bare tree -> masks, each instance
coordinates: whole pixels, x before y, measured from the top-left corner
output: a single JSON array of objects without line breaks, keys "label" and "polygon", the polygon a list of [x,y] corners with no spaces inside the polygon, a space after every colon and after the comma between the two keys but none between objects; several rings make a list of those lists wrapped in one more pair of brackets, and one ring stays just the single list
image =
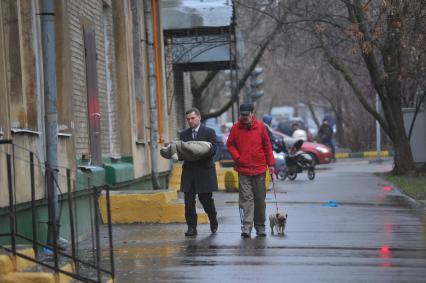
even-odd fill
[{"label": "bare tree", "polygon": [[[392,142],[395,152],[393,174],[403,174],[413,170],[414,166],[409,140],[405,131],[402,110],[404,99],[410,100],[404,92],[404,85],[413,84],[424,70],[424,50],[418,42],[423,42],[425,4],[422,0],[405,1],[401,0],[365,1],[360,0],[318,1],[300,1],[300,5],[293,10],[295,28],[300,32],[304,32],[312,38],[312,43],[322,54],[326,60],[334,69],[340,73],[364,108],[377,120]],[[379,97],[383,108],[383,113],[377,112],[372,103],[371,93],[365,91],[365,84],[372,86]],[[368,75],[368,80],[358,77],[357,72],[361,66]],[[418,90],[419,84],[411,89]],[[408,46],[412,51],[408,52]],[[412,66],[421,67],[417,69]]]}]

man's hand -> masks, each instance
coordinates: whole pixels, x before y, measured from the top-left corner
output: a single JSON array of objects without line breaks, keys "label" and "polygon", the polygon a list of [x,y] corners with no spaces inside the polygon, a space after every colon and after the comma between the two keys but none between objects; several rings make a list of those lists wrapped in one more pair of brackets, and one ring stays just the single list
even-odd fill
[{"label": "man's hand", "polygon": [[275,167],[273,166],[269,166],[269,172],[271,175],[275,175],[276,171],[275,173]]}]

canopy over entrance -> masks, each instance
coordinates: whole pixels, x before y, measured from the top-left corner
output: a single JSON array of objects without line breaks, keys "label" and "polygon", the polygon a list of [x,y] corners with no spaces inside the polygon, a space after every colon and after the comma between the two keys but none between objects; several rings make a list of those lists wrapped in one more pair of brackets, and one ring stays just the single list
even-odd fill
[{"label": "canopy over entrance", "polygon": [[184,71],[206,71],[210,70],[235,69],[236,65],[235,16],[233,4],[231,0],[162,0],[162,14],[164,34],[166,40],[166,44],[172,44],[173,64],[179,67]]}]

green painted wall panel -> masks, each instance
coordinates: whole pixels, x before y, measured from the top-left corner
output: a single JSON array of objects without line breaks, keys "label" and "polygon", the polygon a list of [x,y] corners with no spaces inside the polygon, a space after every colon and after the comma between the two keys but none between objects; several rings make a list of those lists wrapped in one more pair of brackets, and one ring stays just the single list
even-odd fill
[{"label": "green painted wall panel", "polygon": [[[80,195],[76,197],[74,205],[74,224],[76,228],[75,232],[80,240],[90,235],[92,221],[94,224],[94,209],[93,196],[87,194],[88,190],[80,193]],[[32,238],[32,226],[31,209],[27,203],[17,207],[17,231],[26,236]],[[37,215],[36,219],[37,223],[37,239],[42,243],[46,243],[47,237],[47,226],[48,214],[46,201],[42,201],[37,208]],[[60,215],[60,236],[70,241],[71,239],[71,234],[68,201],[66,198],[61,200]],[[4,210],[0,214],[0,233],[9,233],[10,231],[9,217],[6,213],[8,212]],[[0,244],[10,244],[10,237],[0,237]],[[17,244],[28,244],[30,243],[24,240],[18,240]]]},{"label": "green painted wall panel", "polygon": [[108,164],[104,164],[106,179],[106,183],[112,185],[123,182],[130,181],[134,179],[134,171],[133,164],[129,163],[106,163]]}]

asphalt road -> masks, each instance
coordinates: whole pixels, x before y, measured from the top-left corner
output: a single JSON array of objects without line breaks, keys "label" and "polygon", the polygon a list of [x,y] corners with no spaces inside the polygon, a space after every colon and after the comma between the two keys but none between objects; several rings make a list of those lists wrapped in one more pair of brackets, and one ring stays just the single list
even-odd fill
[{"label": "asphalt road", "polygon": [[[413,210],[397,190],[384,190],[389,184],[371,173],[391,170],[391,160],[381,164],[371,164],[363,160],[341,160],[318,170],[315,181],[309,181],[304,173],[294,181],[279,181],[275,183],[278,209],[289,213],[285,236],[271,235],[268,229],[267,238],[258,238],[254,235],[249,239],[241,239],[238,209],[238,195],[234,193],[215,193],[219,220],[219,232],[211,236],[208,225],[199,225],[197,238],[184,238],[185,225],[180,224],[162,225],[126,225],[114,226],[116,269],[118,282],[426,282],[426,234],[423,212]],[[275,195],[271,190],[267,195],[267,214],[276,211]]]}]

